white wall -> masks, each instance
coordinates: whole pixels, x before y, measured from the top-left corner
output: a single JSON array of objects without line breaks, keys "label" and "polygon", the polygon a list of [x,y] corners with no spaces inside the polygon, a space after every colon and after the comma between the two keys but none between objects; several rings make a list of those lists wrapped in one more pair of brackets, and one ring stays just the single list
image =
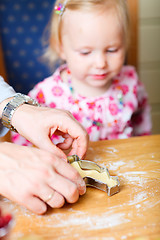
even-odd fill
[{"label": "white wall", "polygon": [[160,0],[139,0],[139,55],[138,59],[139,71],[139,75],[142,82],[144,82],[147,91],[149,95],[149,99],[152,110],[153,134],[160,134]]}]

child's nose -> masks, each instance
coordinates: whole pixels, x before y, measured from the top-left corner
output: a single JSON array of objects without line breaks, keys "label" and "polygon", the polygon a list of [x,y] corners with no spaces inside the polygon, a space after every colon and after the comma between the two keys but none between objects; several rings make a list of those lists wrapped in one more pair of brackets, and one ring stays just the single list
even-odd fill
[{"label": "child's nose", "polygon": [[96,68],[105,68],[107,64],[106,58],[105,54],[101,53],[102,54],[97,54],[97,56],[95,58],[95,64]]}]

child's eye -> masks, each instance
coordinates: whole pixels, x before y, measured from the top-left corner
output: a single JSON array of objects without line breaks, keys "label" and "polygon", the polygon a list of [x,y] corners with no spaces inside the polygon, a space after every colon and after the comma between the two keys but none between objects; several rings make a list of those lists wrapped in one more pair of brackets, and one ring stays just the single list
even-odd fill
[{"label": "child's eye", "polygon": [[88,55],[92,52],[91,51],[83,50],[85,51],[80,51],[80,54],[83,55]]},{"label": "child's eye", "polygon": [[106,52],[113,53],[118,51],[118,49],[116,48],[111,48],[106,50],[108,51]]}]

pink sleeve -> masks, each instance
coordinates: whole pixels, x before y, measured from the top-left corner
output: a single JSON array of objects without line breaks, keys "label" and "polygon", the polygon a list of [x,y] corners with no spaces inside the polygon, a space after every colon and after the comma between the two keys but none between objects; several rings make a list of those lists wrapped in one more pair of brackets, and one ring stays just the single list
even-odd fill
[{"label": "pink sleeve", "polygon": [[25,146],[30,146],[34,145],[19,134],[14,132],[12,132],[11,135],[11,141],[16,144],[18,145]]},{"label": "pink sleeve", "polygon": [[38,83],[28,94],[31,98],[35,99],[41,106],[46,106],[45,101],[46,103],[45,99],[45,95],[43,90],[44,84],[45,86],[44,82],[40,82],[42,83]]},{"label": "pink sleeve", "polygon": [[148,97],[143,84],[140,82],[138,82],[137,89],[137,94],[138,106],[137,110],[133,115],[131,120],[133,128],[133,135],[135,136],[150,135],[151,133],[152,125],[151,120],[151,116],[150,107],[148,101]]}]

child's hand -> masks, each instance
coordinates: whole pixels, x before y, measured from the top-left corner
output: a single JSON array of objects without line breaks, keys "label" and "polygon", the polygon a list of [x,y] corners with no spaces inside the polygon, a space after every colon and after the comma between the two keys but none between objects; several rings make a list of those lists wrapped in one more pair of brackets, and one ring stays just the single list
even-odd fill
[{"label": "child's hand", "polygon": [[[26,104],[24,104],[17,109],[14,114],[12,118],[12,125],[16,128],[19,133],[36,146],[40,148],[51,152],[61,157],[66,159],[66,157],[62,150],[66,150],[71,148],[69,155],[73,154],[77,154],[81,159],[86,152],[88,144],[88,135],[86,131],[71,114],[70,112],[63,110],[57,109],[53,109],[42,107],[36,107]],[[63,143],[59,144],[57,148],[51,141],[50,137],[51,137],[53,133],[60,135],[65,139]]]},{"label": "child's hand", "polygon": [[45,213],[47,209],[46,203],[53,208],[58,208],[63,206],[65,202],[65,198],[69,203],[73,203],[77,201],[80,195],[84,194],[86,189],[85,184],[83,180],[80,176],[78,172],[68,163],[61,159],[57,156],[44,150],[39,149],[30,147],[19,146],[15,144],[11,143],[0,143],[0,180],[0,193],[11,200],[16,202],[24,206],[34,212],[34,213],[41,214]]}]

